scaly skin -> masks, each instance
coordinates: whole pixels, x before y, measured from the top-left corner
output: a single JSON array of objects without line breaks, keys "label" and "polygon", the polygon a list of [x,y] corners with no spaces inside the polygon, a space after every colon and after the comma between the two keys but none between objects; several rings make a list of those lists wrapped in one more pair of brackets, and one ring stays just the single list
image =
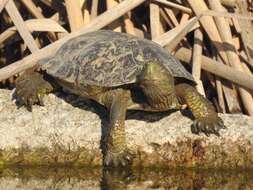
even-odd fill
[{"label": "scaly skin", "polygon": [[195,88],[188,84],[183,83],[181,84],[176,85],[176,93],[181,102],[187,104],[191,111],[192,111],[193,115],[195,118],[195,120],[192,126],[192,132],[195,133],[199,134],[201,132],[205,133],[208,136],[213,133],[214,134],[218,136],[219,136],[219,131],[220,129],[224,129],[226,128],[222,120],[218,115],[213,106],[209,101],[200,94],[199,94]]},{"label": "scaly skin", "polygon": [[168,71],[160,65],[155,63],[150,63],[145,66],[145,67],[142,73],[139,78],[140,83],[140,87],[141,87],[147,99],[147,105],[144,106],[144,110],[151,111],[166,111],[170,109],[180,109],[181,106],[178,101],[176,96],[174,83],[174,79],[172,75],[168,73]]},{"label": "scaly skin", "polygon": [[108,110],[110,110],[110,117],[109,132],[107,136],[106,146],[106,153],[104,157],[104,165],[107,166],[116,167],[120,166],[121,167],[125,167],[131,164],[134,154],[130,152],[127,148],[125,133],[125,120],[126,112],[130,97],[130,91],[118,88],[118,89],[111,90],[107,91],[100,95],[98,95],[99,101],[100,102],[107,107]]},{"label": "scaly skin", "polygon": [[[218,116],[213,106],[210,102],[197,92],[197,90],[192,86],[188,84],[184,83],[179,84],[175,86],[174,83],[174,79],[161,64],[150,63],[145,67],[143,72],[140,78],[141,82],[140,86],[143,88],[144,93],[147,97],[150,110],[157,111],[164,111],[168,110],[172,108],[179,109],[184,103],[188,106],[192,112],[195,118],[195,120],[192,126],[192,132],[198,134],[201,132],[205,133],[208,137],[211,133],[219,136],[219,130],[225,128],[223,121]],[[180,100],[181,105],[177,102]]]}]

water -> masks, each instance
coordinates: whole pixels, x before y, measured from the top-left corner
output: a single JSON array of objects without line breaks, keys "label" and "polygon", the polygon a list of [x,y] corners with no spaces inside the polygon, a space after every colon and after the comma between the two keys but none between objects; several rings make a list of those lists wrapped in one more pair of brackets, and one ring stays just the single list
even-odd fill
[{"label": "water", "polygon": [[170,190],[214,190],[218,189],[227,190],[253,190],[253,171],[225,171],[203,170],[161,170],[159,171],[151,170],[121,171],[103,171],[100,169],[85,169],[63,168],[17,168],[13,168],[11,169],[5,169],[0,172],[0,189],[3,190],[97,190],[105,190],[109,189],[116,190],[142,190],[146,189],[151,190],[159,189]]}]

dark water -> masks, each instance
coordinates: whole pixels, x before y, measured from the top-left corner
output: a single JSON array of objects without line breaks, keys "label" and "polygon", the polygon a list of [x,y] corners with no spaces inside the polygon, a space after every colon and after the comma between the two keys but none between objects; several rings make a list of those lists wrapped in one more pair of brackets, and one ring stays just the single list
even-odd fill
[{"label": "dark water", "polygon": [[104,190],[108,189],[131,190],[155,189],[174,190],[197,190],[201,189],[206,190],[214,190],[218,189],[227,190],[253,190],[253,171],[237,171],[189,170],[164,170],[160,171],[148,170],[138,170],[130,172],[128,171],[103,171],[100,169],[84,169],[58,168],[52,169],[44,168],[30,169],[14,168],[12,169],[5,169],[0,172],[0,189],[3,190],[87,190],[100,189]]}]

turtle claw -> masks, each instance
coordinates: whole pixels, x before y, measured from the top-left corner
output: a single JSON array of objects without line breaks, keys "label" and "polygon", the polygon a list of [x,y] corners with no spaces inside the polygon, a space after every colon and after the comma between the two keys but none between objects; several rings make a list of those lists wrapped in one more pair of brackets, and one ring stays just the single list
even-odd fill
[{"label": "turtle claw", "polygon": [[43,96],[44,98],[43,94],[39,94],[37,95],[38,99],[38,102],[40,106],[44,106],[45,104],[44,103]]},{"label": "turtle claw", "polygon": [[228,128],[224,125],[224,123],[221,118],[217,116],[218,117],[209,117],[199,118],[195,120],[191,127],[192,133],[198,134],[202,132],[203,133],[207,136],[209,137],[211,133],[217,136],[220,136],[220,132],[219,134],[220,129],[224,129]]},{"label": "turtle claw", "polygon": [[131,165],[134,157],[135,157],[134,153],[132,153],[128,150],[125,150],[118,153],[107,151],[107,152],[104,159],[104,165],[107,167],[115,167],[115,168],[119,167],[123,167],[123,168],[127,167]]},{"label": "turtle claw", "polygon": [[28,111],[32,112],[32,108],[33,102],[32,98],[29,98],[27,101],[27,107]]}]

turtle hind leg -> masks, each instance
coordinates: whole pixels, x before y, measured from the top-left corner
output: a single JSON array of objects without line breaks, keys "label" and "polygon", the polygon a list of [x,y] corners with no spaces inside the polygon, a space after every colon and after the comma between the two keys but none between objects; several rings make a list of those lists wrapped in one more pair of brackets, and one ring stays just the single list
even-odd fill
[{"label": "turtle hind leg", "polygon": [[54,90],[55,87],[56,89],[56,85],[54,85],[50,82],[44,78],[44,75],[38,72],[31,72],[29,73],[25,73],[18,78],[16,82],[16,84],[15,97],[19,106],[25,105],[29,111],[32,111],[32,105],[35,104],[44,105],[43,98],[45,94],[49,93]]},{"label": "turtle hind leg", "polygon": [[177,95],[182,104],[187,104],[191,111],[192,111],[193,115],[195,118],[195,120],[192,126],[192,132],[198,134],[202,132],[208,136],[211,134],[215,134],[215,135],[219,136],[219,130],[222,129],[226,128],[222,120],[218,115],[213,106],[209,101],[200,94],[197,91],[194,87],[188,84],[184,83],[175,86],[176,92]]}]

